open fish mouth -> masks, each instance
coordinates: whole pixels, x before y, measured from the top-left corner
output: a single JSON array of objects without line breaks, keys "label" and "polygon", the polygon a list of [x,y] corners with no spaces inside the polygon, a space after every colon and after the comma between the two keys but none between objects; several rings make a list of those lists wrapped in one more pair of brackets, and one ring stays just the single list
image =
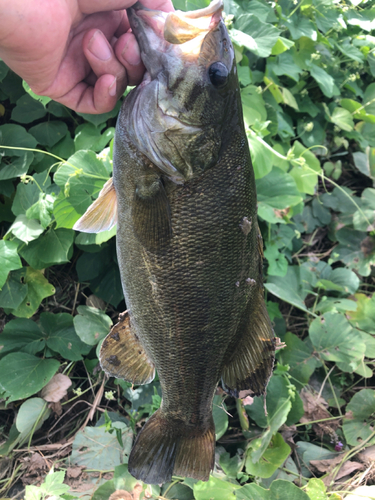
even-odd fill
[{"label": "open fish mouth", "polygon": [[[180,58],[193,58],[199,56],[201,45],[203,40],[208,33],[216,28],[220,21],[223,8],[223,0],[213,0],[210,5],[205,8],[189,12],[176,11],[167,13],[159,10],[151,10],[146,8],[139,2],[127,10],[130,25],[141,47],[141,52],[147,52],[149,46],[163,53],[173,50]],[[147,57],[145,62],[147,68]],[[175,46],[179,47],[171,47],[171,44]]]}]

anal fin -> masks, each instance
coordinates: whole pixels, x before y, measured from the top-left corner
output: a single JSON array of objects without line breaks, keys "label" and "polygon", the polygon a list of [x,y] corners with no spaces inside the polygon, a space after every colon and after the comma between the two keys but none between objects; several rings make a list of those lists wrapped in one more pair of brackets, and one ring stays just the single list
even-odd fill
[{"label": "anal fin", "polygon": [[100,352],[100,363],[104,371],[110,376],[123,379],[137,385],[141,385],[149,383],[154,379],[155,373],[155,369],[153,364],[149,359],[143,347],[136,336],[131,332],[130,319],[128,314],[124,313],[120,315],[119,321],[111,330],[103,342]]},{"label": "anal fin", "polygon": [[238,397],[239,391],[250,389],[256,395],[264,394],[273,369],[276,345],[276,341],[264,300],[262,288],[259,286],[253,298],[239,327],[238,344],[228,353],[229,359],[222,372],[222,380],[224,388],[227,392],[233,396]]},{"label": "anal fin", "polygon": [[143,179],[141,184],[136,189],[134,196],[132,207],[132,215],[134,231],[141,244],[148,250],[152,252],[156,252],[161,250],[169,244],[172,234],[170,205],[162,181],[157,176],[148,176]]},{"label": "anal fin", "polygon": [[115,189],[113,183],[113,178],[111,177],[104,185],[98,197],[79,220],[74,224],[73,229],[75,230],[88,233],[97,233],[109,230],[117,223],[117,198]]}]

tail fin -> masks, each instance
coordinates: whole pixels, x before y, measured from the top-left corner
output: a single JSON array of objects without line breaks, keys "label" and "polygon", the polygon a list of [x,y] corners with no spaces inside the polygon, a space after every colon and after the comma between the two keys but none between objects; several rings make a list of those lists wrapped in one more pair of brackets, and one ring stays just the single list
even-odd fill
[{"label": "tail fin", "polygon": [[167,482],[171,480],[172,475],[186,476],[205,481],[209,480],[209,475],[214,466],[215,432],[213,418],[207,428],[193,427],[188,426],[181,421],[169,419],[158,410],[150,418],[137,437],[129,458],[128,470],[136,478],[148,484],[158,484]]}]

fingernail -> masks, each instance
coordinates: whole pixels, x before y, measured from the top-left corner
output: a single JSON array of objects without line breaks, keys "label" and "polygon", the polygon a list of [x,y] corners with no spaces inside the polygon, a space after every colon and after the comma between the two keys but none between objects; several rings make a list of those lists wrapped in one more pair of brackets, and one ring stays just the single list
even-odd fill
[{"label": "fingernail", "polygon": [[141,62],[141,56],[139,46],[137,42],[133,41],[132,43],[128,43],[124,48],[121,54],[122,58],[130,64],[133,65],[139,65]]},{"label": "fingernail", "polygon": [[111,58],[112,54],[111,49],[105,37],[100,31],[96,31],[88,44],[88,48],[92,54],[100,60],[105,61]]},{"label": "fingernail", "polygon": [[116,87],[117,87],[116,83],[117,79],[115,77],[114,79],[108,90],[109,95],[112,97],[116,96]]}]

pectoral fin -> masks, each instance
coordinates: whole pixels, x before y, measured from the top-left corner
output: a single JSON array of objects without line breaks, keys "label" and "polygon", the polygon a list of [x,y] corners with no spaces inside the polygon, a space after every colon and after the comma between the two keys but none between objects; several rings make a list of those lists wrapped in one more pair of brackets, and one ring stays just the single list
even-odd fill
[{"label": "pectoral fin", "polygon": [[262,290],[259,286],[253,301],[251,303],[240,325],[239,335],[237,336],[238,342],[235,348],[232,348],[228,354],[229,359],[222,372],[222,379],[225,390],[233,396],[238,397],[238,391],[249,389],[256,395],[264,394],[273,369],[276,341],[265,304]]},{"label": "pectoral fin", "polygon": [[116,192],[113,183],[113,178],[110,178],[104,185],[97,199],[86,211],[84,215],[77,221],[73,227],[75,230],[88,233],[97,233],[109,230],[117,223],[117,201]]},{"label": "pectoral fin", "polygon": [[136,189],[134,196],[132,208],[132,215],[134,226],[134,231],[137,237],[144,247],[151,252],[156,252],[161,250],[169,244],[172,234],[170,205],[162,181],[158,178],[153,177],[145,180]]},{"label": "pectoral fin", "polygon": [[103,369],[108,375],[126,380],[137,385],[141,385],[149,383],[154,379],[155,373],[155,369],[153,364],[149,359],[143,347],[136,336],[133,333],[130,326],[130,320],[129,315],[123,313],[120,317],[118,322],[112,329],[103,342],[100,352],[100,363]]}]

